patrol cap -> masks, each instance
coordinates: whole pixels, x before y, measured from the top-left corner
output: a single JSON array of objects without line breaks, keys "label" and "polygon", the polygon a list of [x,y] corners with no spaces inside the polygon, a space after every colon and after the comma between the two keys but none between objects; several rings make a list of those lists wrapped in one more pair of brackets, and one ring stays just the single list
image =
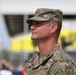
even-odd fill
[{"label": "patrol cap", "polygon": [[62,23],[63,13],[60,9],[54,9],[44,8],[40,8],[38,9],[37,9],[35,14],[34,17],[29,18],[26,22],[29,23],[33,21],[47,21],[52,20],[58,22],[60,25]]}]

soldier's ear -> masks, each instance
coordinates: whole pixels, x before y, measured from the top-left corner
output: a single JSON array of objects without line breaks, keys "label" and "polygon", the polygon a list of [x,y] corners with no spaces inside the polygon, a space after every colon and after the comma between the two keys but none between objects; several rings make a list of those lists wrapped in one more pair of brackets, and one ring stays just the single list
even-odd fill
[{"label": "soldier's ear", "polygon": [[50,26],[50,33],[52,33],[56,32],[56,31],[58,27],[57,23],[53,22],[52,22]]}]

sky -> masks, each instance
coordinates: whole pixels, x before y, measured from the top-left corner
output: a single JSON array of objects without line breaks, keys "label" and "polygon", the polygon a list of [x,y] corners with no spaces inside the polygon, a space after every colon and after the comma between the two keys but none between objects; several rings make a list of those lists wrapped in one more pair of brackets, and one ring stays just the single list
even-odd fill
[{"label": "sky", "polygon": [[[3,47],[8,49],[10,45],[10,36],[9,38],[8,33],[3,19],[2,14],[0,14],[0,49],[3,48]],[[2,10],[1,4],[9,2],[10,3],[14,2],[12,3],[24,2],[31,2],[29,1],[34,2],[39,2],[37,3],[42,2],[46,2],[44,3],[48,2],[47,3],[51,2],[52,4],[52,2],[55,3],[53,2],[58,3],[71,4],[69,5],[74,4],[76,4],[76,0],[0,0],[0,10],[1,8]],[[9,7],[10,7],[10,6],[9,5]],[[1,10],[0,11],[1,13]]]},{"label": "sky", "polygon": [[29,1],[34,2],[54,2],[59,3],[59,2],[63,3],[64,1],[64,3],[68,2],[69,4],[69,2],[74,3],[76,2],[76,0],[1,0],[1,2],[31,2]]}]

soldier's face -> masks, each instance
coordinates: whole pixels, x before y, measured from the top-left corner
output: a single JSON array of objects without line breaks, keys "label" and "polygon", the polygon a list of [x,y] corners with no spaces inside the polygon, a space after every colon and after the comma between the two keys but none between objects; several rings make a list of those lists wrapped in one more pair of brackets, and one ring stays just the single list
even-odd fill
[{"label": "soldier's face", "polygon": [[36,41],[41,40],[47,39],[50,35],[50,27],[49,22],[32,22],[32,24],[30,28],[32,32],[32,36],[30,37],[34,40],[38,40]]}]

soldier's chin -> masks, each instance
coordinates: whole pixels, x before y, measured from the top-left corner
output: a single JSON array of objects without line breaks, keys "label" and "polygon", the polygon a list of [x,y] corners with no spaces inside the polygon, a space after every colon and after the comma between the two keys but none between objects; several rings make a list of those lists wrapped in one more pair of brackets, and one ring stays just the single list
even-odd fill
[{"label": "soldier's chin", "polygon": [[38,38],[31,37],[32,40],[36,41],[37,39]]}]

